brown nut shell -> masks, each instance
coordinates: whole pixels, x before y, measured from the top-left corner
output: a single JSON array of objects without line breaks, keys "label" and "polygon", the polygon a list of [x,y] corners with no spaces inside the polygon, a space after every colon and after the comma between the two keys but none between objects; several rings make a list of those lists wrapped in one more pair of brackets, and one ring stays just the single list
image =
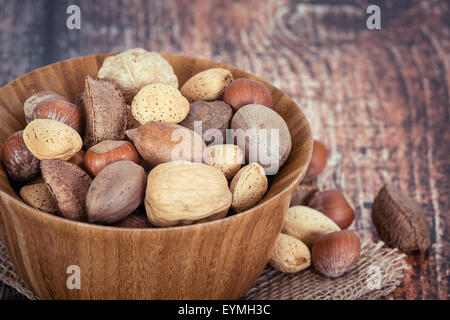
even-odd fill
[{"label": "brown nut shell", "polygon": [[319,189],[317,187],[313,186],[299,185],[294,191],[291,199],[290,206],[293,206],[306,205],[308,202],[312,197]]},{"label": "brown nut shell", "polygon": [[[228,129],[233,113],[232,108],[227,104],[222,101],[213,101],[209,102],[205,101],[196,101],[190,105],[190,110],[188,116],[180,123],[180,125],[195,131],[200,134],[201,134],[206,144],[214,143],[219,144],[225,143],[226,139],[226,129]],[[197,132],[195,125],[197,125],[201,124],[201,132]]]},{"label": "brown nut shell", "polygon": [[37,183],[24,186],[20,189],[20,195],[24,202],[32,207],[48,213],[56,213],[56,206],[54,203],[53,197],[47,187],[44,183]]},{"label": "brown nut shell", "polygon": [[414,200],[404,194],[394,186],[387,184],[381,189],[373,202],[372,211],[372,219],[374,224],[381,239],[391,246],[396,247],[406,252],[419,251],[424,254],[431,244],[429,227],[427,224],[424,212],[420,205]]},{"label": "brown nut shell", "polygon": [[85,127],[84,138],[84,145],[88,148],[104,140],[123,140],[124,138],[127,125],[127,120],[126,105],[123,97],[121,93],[113,82],[99,79],[89,76],[85,77],[85,87],[81,97],[81,104],[83,111]]},{"label": "brown nut shell", "polygon": [[131,161],[126,160],[112,163],[103,169],[95,178],[90,186],[86,199],[86,203],[88,218],[90,223],[111,224],[120,221],[133,212],[143,201],[145,193],[146,179],[146,174],[143,168]]},{"label": "brown nut shell", "polygon": [[92,180],[88,174],[76,165],[65,161],[55,160],[42,160],[40,165],[43,179],[52,196],[58,212],[61,216],[71,220],[82,221],[86,220],[86,196]]},{"label": "brown nut shell", "polygon": [[82,140],[78,132],[69,126],[61,122],[50,119],[36,119],[29,123],[24,130],[23,135],[24,143],[34,156],[40,160],[47,159],[68,160],[78,152],[82,147]]},{"label": "brown nut shell", "polygon": [[50,98],[42,102],[37,105],[36,106],[31,116],[31,121],[37,119],[51,119],[62,122],[71,127],[75,130],[80,134],[82,134],[83,126],[83,115],[81,107],[80,107],[65,100],[52,98],[51,100]]},{"label": "brown nut shell", "polygon": [[230,188],[233,195],[232,208],[237,213],[244,211],[253,207],[261,200],[267,191],[268,187],[268,181],[263,169],[262,166],[257,163],[252,163],[242,168],[241,168],[231,181]]},{"label": "brown nut shell", "polygon": [[87,150],[84,162],[84,168],[91,176],[95,177],[100,171],[111,163],[124,160],[128,160],[133,162],[139,164],[140,160],[139,156],[135,148],[130,142],[126,141],[115,141],[105,140]]},{"label": "brown nut shell", "polygon": [[272,175],[277,173],[287,160],[291,150],[292,142],[288,126],[282,117],[275,111],[262,105],[256,104],[251,104],[240,108],[233,117],[231,124],[231,128],[235,130],[234,133],[236,143],[245,153],[247,163],[257,162],[263,166],[267,175]]},{"label": "brown nut shell", "polygon": [[306,173],[304,179],[305,182],[311,181],[319,175],[324,169],[326,167],[328,154],[326,146],[321,142],[317,140],[313,140],[313,146],[312,157]]},{"label": "brown nut shell", "polygon": [[84,160],[85,154],[84,150],[81,149],[71,157],[68,161],[69,162],[74,164],[83,169],[84,167]]},{"label": "brown nut shell", "polygon": [[211,68],[198,73],[193,76],[182,86],[180,90],[184,97],[186,97],[190,102],[199,101],[210,101],[219,99],[222,95],[227,85],[233,81],[233,75],[229,70],[222,68]]},{"label": "brown nut shell", "polygon": [[129,228],[136,229],[151,228],[152,226],[147,216],[143,213],[139,211],[134,212],[123,219],[117,222],[112,225],[113,226],[121,228]]},{"label": "brown nut shell", "polygon": [[344,274],[359,259],[361,248],[360,240],[354,232],[347,230],[326,234],[321,236],[315,241],[311,251],[311,255],[314,267],[317,271],[326,276],[332,278],[338,277]]},{"label": "brown nut shell", "polygon": [[271,93],[267,86],[260,82],[247,79],[243,78],[239,78],[230,83],[226,88],[224,92],[224,101],[230,105],[236,110],[237,110],[243,106],[250,104],[260,104],[272,109],[273,107],[273,101]]},{"label": "brown nut shell", "polygon": [[41,91],[29,97],[24,103],[24,113],[27,124],[33,120],[32,117],[33,112],[36,107],[37,106],[43,103],[47,100],[52,100],[67,101],[68,103],[68,99],[61,95],[54,92],[48,91]]},{"label": "brown nut shell", "polygon": [[278,238],[270,258],[269,263],[271,266],[281,272],[290,273],[294,273],[298,272],[307,268],[311,265],[311,254],[308,246],[299,240],[289,235],[281,233]]},{"label": "brown nut shell", "polygon": [[145,206],[147,214],[151,223],[156,226],[165,227],[190,224],[213,220],[225,217],[231,204],[232,199],[232,195],[228,187],[228,183],[221,171],[205,164],[182,161],[174,161],[172,162],[164,163],[154,168],[149,174],[145,202]]},{"label": "brown nut shell", "polygon": [[132,141],[139,154],[148,166],[152,168],[162,163],[178,160],[183,160],[195,162],[203,162],[208,163],[209,161],[207,157],[206,146],[203,140],[198,134],[191,130],[176,124],[159,122],[151,122],[136,129],[128,130],[127,133],[128,138]]},{"label": "brown nut shell", "polygon": [[352,223],[355,217],[355,212],[354,205],[350,198],[341,190],[335,189],[331,189],[333,190],[328,190],[316,192],[308,202],[308,206],[321,212],[332,220],[343,230],[348,228]]},{"label": "brown nut shell", "polygon": [[2,146],[1,157],[3,164],[10,178],[14,180],[23,182],[32,180],[38,176],[40,172],[40,162],[31,152],[26,146],[23,139],[23,130],[21,130],[8,137]]}]

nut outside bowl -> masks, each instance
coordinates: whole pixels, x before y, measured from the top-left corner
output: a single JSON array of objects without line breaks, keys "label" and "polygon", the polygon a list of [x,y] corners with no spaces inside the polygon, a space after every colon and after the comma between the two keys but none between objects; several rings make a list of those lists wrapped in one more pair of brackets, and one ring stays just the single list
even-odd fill
[{"label": "nut outside bowl", "polygon": [[[235,78],[243,77],[264,82],[273,94],[274,108],[286,121],[292,137],[292,151],[287,162],[274,179],[268,193],[255,207],[242,213],[208,223],[173,228],[125,229],[93,225],[68,220],[39,211],[26,205],[14,191],[2,166],[0,166],[0,236],[17,270],[25,281],[41,299],[236,299],[242,297],[264,269],[283,225],[293,191],[303,178],[310,160],[312,149],[312,133],[306,117],[295,103],[281,91],[270,84],[240,70],[209,61],[179,55],[163,54],[173,67],[181,85],[194,74],[212,67],[223,67],[231,70]],[[34,93],[45,90],[54,91],[74,101],[82,91],[85,75],[95,76],[108,54],[82,57],[53,64],[28,73],[0,89],[0,143],[4,142],[9,135],[24,128],[26,124],[23,111],[23,102]],[[67,288],[68,267],[75,265],[80,268],[81,282],[80,289],[71,290]]]}]

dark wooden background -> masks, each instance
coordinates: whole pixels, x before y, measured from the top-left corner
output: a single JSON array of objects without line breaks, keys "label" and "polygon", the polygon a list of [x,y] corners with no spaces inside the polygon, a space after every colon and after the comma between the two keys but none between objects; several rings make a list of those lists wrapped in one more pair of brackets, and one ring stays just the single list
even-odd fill
[{"label": "dark wooden background", "polygon": [[[433,243],[426,260],[420,264],[415,256],[409,258],[412,268],[401,285],[389,298],[400,299],[449,299],[449,241],[450,155],[450,13],[448,1],[393,0],[389,1],[364,0],[272,1],[225,1],[185,0],[179,1],[101,0],[0,0],[0,86],[40,66],[78,56],[142,47],[155,51],[177,53],[214,60],[237,67],[272,82],[292,97],[309,117],[316,138],[326,143],[330,151],[329,166],[316,182],[323,188],[344,188],[357,205],[357,220],[353,227],[367,237],[378,238],[370,220],[371,203],[379,188],[386,182],[394,183],[422,204],[426,210]],[[381,7],[382,29],[371,31],[366,28],[366,8],[371,3]],[[68,4],[78,4],[82,11],[81,31],[69,31],[66,26]],[[12,289],[0,284],[0,297],[12,299],[23,298]]]}]

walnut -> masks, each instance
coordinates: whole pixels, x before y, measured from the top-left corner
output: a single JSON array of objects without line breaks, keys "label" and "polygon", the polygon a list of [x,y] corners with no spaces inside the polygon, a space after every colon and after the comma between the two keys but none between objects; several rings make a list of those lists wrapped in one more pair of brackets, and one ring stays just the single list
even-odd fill
[{"label": "walnut", "polygon": [[174,72],[172,67],[162,56],[155,52],[149,52],[140,48],[135,48],[107,58],[104,62],[98,74],[98,78],[112,80],[117,84],[125,98],[129,104],[140,89],[147,85],[155,83],[163,83],[178,88],[178,80]]}]

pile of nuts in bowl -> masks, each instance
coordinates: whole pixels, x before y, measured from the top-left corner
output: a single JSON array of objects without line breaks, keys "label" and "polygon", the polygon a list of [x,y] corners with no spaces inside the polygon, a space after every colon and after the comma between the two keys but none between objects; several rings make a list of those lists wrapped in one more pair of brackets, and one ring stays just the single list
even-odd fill
[{"label": "pile of nuts in bowl", "polygon": [[37,92],[24,102],[24,112],[27,125],[24,130],[15,133],[6,140],[2,148],[2,161],[10,178],[20,183],[20,195],[24,202],[37,209],[72,220],[104,225],[132,228],[167,227],[192,224],[223,218],[228,214],[238,213],[254,207],[267,192],[269,184],[267,176],[276,174],[288,158],[291,148],[291,137],[286,123],[274,109],[271,92],[263,83],[243,78],[235,80],[229,70],[222,68],[211,68],[194,75],[178,90],[178,80],[171,65],[160,54],[140,49],[134,49],[106,58],[96,77],[85,76],[83,90],[76,101],[70,101],[65,97],[50,91]]}]

